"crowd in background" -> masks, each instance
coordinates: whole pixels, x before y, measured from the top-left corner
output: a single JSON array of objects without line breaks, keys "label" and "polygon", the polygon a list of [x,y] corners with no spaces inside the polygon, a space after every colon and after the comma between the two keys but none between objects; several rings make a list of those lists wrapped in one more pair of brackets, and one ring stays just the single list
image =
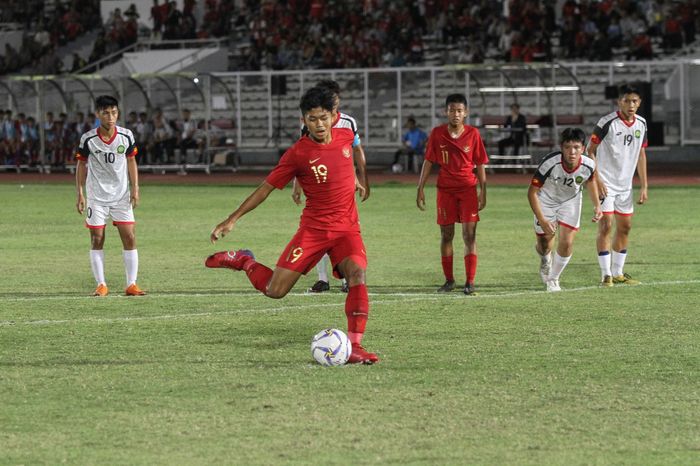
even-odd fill
[{"label": "crowd in background", "polygon": [[[40,155],[40,145],[41,129],[36,119],[23,113],[13,114],[12,110],[0,111],[0,165],[15,166],[26,166],[49,165],[56,168],[64,168],[75,163],[74,157],[82,134],[100,125],[93,113],[77,112],[73,114],[46,112],[43,124],[45,146],[44,159]],[[194,119],[188,109],[184,109],[178,118],[170,119],[166,117],[161,109],[155,109],[150,117],[146,112],[129,112],[123,125],[133,132],[139,151],[139,163],[158,164],[186,163],[185,157],[189,154],[189,163],[198,163],[204,160],[204,137],[201,121]]]},{"label": "crowd in background", "polygon": [[[26,32],[20,51],[7,45],[0,61],[0,74],[26,69],[42,73],[74,72],[138,40],[139,36],[168,40],[230,38],[234,58],[229,70],[341,68],[424,65],[429,54],[431,65],[459,63],[548,61],[554,59],[610,60],[614,58],[651,59],[659,52],[670,52],[694,41],[700,10],[699,2],[691,0],[566,0],[557,12],[552,0],[475,1],[471,0],[368,0],[353,2],[334,0],[245,0],[237,2],[220,0],[184,0],[180,9],[175,1],[153,0],[149,18],[151,29],[138,28],[139,15],[133,3],[127,10],[114,9],[103,25],[99,11],[99,0],[67,0],[55,2],[55,10],[48,13],[43,1],[11,2],[4,0],[0,2],[0,19],[24,24]],[[88,58],[74,53],[72,66],[65,68],[54,50],[94,27],[101,30]]]}]

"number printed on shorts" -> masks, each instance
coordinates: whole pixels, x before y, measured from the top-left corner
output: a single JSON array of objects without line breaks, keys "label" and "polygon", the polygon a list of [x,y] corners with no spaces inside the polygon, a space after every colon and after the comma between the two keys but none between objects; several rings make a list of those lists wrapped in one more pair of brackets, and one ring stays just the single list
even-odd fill
[{"label": "number printed on shorts", "polygon": [[287,261],[294,263],[300,259],[302,257],[303,253],[303,249],[301,247],[297,247],[293,249],[292,249],[289,254],[287,258]]},{"label": "number printed on shorts", "polygon": [[311,169],[314,173],[317,183],[325,183],[327,179],[328,171],[327,166],[322,164],[320,164],[316,166],[311,166]]},{"label": "number printed on shorts", "polygon": [[92,209],[93,208],[89,207],[87,209],[87,217],[89,220],[92,216]]}]

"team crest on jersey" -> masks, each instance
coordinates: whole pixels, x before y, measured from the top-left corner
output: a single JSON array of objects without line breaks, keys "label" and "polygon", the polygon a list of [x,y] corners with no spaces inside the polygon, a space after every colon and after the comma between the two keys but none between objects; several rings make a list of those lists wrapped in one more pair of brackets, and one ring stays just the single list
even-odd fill
[{"label": "team crest on jersey", "polygon": [[349,158],[351,154],[351,150],[347,147],[346,147],[342,149],[342,152],[345,158]]},{"label": "team crest on jersey", "polygon": [[641,131],[638,129],[636,129],[634,134],[636,138],[640,138],[641,134]]},{"label": "team crest on jersey", "polygon": [[583,181],[583,177],[581,176],[577,176],[575,179],[576,184],[580,185]]},{"label": "team crest on jersey", "polygon": [[119,145],[117,149],[117,152],[120,154],[124,153],[126,149],[125,146],[121,145]]},{"label": "team crest on jersey", "polygon": [[468,153],[470,151],[470,147],[469,145],[465,145],[463,149],[465,153]]}]

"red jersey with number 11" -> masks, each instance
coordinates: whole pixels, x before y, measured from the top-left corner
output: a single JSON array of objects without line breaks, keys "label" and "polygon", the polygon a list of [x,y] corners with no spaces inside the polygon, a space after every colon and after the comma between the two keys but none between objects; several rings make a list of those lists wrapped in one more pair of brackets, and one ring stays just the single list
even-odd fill
[{"label": "red jersey with number 11", "polygon": [[478,180],[474,172],[475,166],[488,164],[488,157],[478,130],[474,127],[465,125],[464,130],[460,136],[454,138],[449,134],[448,125],[444,124],[433,129],[427,143],[425,155],[425,159],[440,166],[437,184],[437,188],[449,191],[460,191],[477,184]]},{"label": "red jersey with number 11", "polygon": [[328,144],[319,144],[308,136],[304,136],[285,152],[278,164],[266,178],[266,182],[278,189],[283,189],[295,176],[305,195],[306,203],[300,221],[300,226],[331,231],[360,231],[359,218],[355,198],[355,172],[352,146],[355,136],[353,129],[335,126],[331,129],[332,141]]}]

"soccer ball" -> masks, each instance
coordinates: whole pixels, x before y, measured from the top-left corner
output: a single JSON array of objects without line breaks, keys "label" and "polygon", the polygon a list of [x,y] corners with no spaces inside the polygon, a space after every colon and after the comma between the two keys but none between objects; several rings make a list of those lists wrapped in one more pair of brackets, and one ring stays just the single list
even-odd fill
[{"label": "soccer ball", "polygon": [[346,334],[339,329],[328,328],[321,331],[314,336],[311,343],[311,354],[318,363],[324,366],[338,366],[346,363],[351,353],[351,344]]},{"label": "soccer ball", "polygon": [[392,173],[397,174],[399,174],[403,172],[403,165],[399,164],[400,163],[396,163],[391,166]]}]

